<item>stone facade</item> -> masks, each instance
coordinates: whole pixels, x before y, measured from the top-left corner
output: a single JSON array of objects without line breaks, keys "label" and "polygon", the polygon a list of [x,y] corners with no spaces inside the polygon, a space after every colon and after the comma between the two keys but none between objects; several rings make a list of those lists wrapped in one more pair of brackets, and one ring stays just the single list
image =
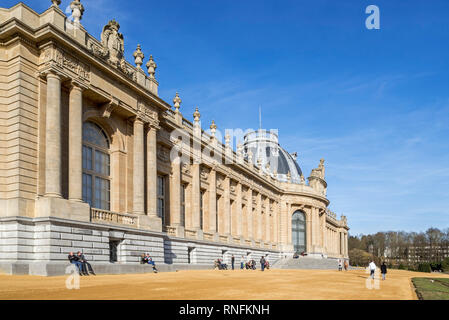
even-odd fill
[{"label": "stone facade", "polygon": [[[287,174],[281,179],[270,171],[264,171],[260,162],[252,158],[251,152],[243,155],[241,145],[233,152],[227,136],[223,145],[216,136],[217,125],[213,122],[209,135],[201,129],[199,109],[195,111],[193,124],[181,115],[181,97],[176,93],[172,106],[158,97],[157,65],[152,55],[147,62],[140,44],[134,53],[136,67],[124,59],[124,36],[117,21],[111,20],[103,29],[100,41],[87,33],[80,22],[85,12],[80,0],[72,3],[74,21],[70,21],[54,0],[49,9],[39,14],[22,3],[8,9],[0,8],[0,176],[0,267],[38,274],[42,272],[32,266],[37,262],[61,262],[66,260],[68,252],[82,250],[91,262],[109,263],[112,247],[116,245],[117,263],[138,264],[140,253],[149,252],[158,263],[175,264],[210,265],[218,256],[229,260],[231,255],[257,258],[263,254],[274,260],[294,252],[292,237],[292,214],[301,210],[305,219],[305,250],[309,255],[332,258],[347,258],[348,226],[344,217],[339,220],[329,211],[323,161],[313,170],[306,184],[303,176]],[[103,152],[108,159],[107,172],[100,180],[107,185],[107,194],[97,195],[108,208],[98,208],[86,202],[84,174],[83,128],[87,122],[95,124],[104,133],[108,146]],[[146,65],[148,74],[141,68]],[[188,148],[192,144],[198,148]]]}]

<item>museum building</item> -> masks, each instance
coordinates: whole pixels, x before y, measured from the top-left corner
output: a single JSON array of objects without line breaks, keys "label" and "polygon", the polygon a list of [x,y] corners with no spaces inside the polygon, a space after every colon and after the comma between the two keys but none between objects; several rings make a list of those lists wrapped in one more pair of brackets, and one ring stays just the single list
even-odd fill
[{"label": "museum building", "polygon": [[348,227],[346,217],[338,218],[329,208],[323,159],[306,180],[294,154],[290,154],[279,145],[277,133],[265,130],[248,131],[234,150],[228,133],[222,140],[213,121],[206,133],[201,127],[201,114],[197,108],[191,122],[181,114],[181,97],[175,92],[172,106],[158,96],[157,65],[152,55],[146,60],[140,44],[134,52],[134,65],[124,59],[124,38],[119,23],[113,20],[103,27],[100,41],[88,33],[80,22],[85,11],[81,1],[75,0],[69,5],[73,14],[69,17],[59,8],[61,0],[53,0],[41,15],[22,3],[0,11],[0,271],[13,274],[49,275],[64,272],[69,251],[82,251],[90,262],[114,272],[132,272],[132,266],[139,265],[141,253],[148,252],[159,266],[182,268],[210,268],[214,259],[221,258],[229,262],[231,256],[258,259],[263,255],[272,263],[298,252],[317,259],[348,259]]}]

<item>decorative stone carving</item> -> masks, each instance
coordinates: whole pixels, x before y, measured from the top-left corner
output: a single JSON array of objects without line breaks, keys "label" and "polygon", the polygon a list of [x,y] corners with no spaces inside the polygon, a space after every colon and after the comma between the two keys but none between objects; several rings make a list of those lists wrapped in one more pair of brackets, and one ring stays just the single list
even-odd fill
[{"label": "decorative stone carving", "polygon": [[210,126],[210,130],[211,132],[212,138],[215,138],[215,135],[217,127],[213,119],[212,122]]},{"label": "decorative stone carving", "polygon": [[300,184],[305,185],[305,179],[303,174],[301,174],[300,179]]},{"label": "decorative stone carving", "polygon": [[314,169],[312,169],[311,176],[313,177],[317,177],[324,180],[325,178],[325,174],[324,159],[321,159],[318,168]]},{"label": "decorative stone carving", "polygon": [[72,14],[73,20],[75,24],[79,24],[85,10],[83,6],[80,1],[81,0],[75,0],[71,2],[70,7]]},{"label": "decorative stone carving", "polygon": [[153,57],[154,56],[150,55],[150,58],[146,65],[146,66],[148,69],[149,78],[151,79],[155,79],[155,71],[157,68],[157,64],[154,62]]},{"label": "decorative stone carving", "polygon": [[61,0],[51,0],[52,4],[52,6],[59,7],[60,3],[61,5]]},{"label": "decorative stone carving", "polygon": [[124,39],[123,35],[117,31],[121,28],[120,27],[119,23],[112,19],[103,29],[101,36],[101,42],[104,48],[108,49],[108,60],[111,64],[115,66],[119,66],[122,60],[124,60]]},{"label": "decorative stone carving", "polygon": [[138,69],[141,69],[141,65],[143,64],[144,55],[142,51],[141,52],[141,47],[139,43],[137,47],[137,48],[133,55],[135,59],[135,63]]},{"label": "decorative stone carving", "polygon": [[182,163],[182,172],[185,174],[190,174],[190,165],[186,163]]},{"label": "decorative stone carving", "polygon": [[102,106],[102,112],[101,110],[102,116],[102,117],[109,118],[114,109],[118,107],[119,103],[118,99],[112,98],[110,102],[106,103]]},{"label": "decorative stone carving", "polygon": [[292,181],[291,172],[289,171],[288,171],[287,176],[287,180],[290,184]]},{"label": "decorative stone carving", "polygon": [[[61,49],[58,48],[54,50],[48,49],[43,53],[45,60],[47,64],[51,64],[53,59],[56,65],[61,68],[69,71],[77,75],[79,79],[85,81],[90,82],[90,68],[88,65],[81,62],[80,61]],[[52,53],[54,51],[54,56],[52,57]]]},{"label": "decorative stone carving", "polygon": [[177,91],[176,94],[173,100],[175,111],[176,109],[176,113],[179,113],[180,103],[181,105],[182,101],[180,97],[179,98],[179,94]]},{"label": "decorative stone carving", "polygon": [[195,124],[199,123],[201,114],[200,113],[198,109],[198,107],[196,107],[196,109],[193,115]]},{"label": "decorative stone carving", "polygon": [[169,149],[161,145],[157,145],[157,156],[158,160],[162,161],[163,162],[168,162],[170,159],[170,154]]},{"label": "decorative stone carving", "polygon": [[225,139],[225,146],[226,148],[230,148],[230,142],[231,138],[228,132],[226,132]]},{"label": "decorative stone carving", "polygon": [[200,173],[201,179],[206,180],[208,179],[209,174],[209,170],[205,168],[201,168]]}]

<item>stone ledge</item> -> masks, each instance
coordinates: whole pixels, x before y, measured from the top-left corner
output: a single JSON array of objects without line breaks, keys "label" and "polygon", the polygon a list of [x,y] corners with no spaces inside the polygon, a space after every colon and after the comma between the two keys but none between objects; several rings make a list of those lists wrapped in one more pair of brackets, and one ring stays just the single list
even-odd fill
[{"label": "stone ledge", "polygon": [[[70,263],[64,262],[48,262],[44,261],[40,262],[0,262],[0,274],[17,275],[57,276],[66,275],[66,270],[70,265]],[[94,270],[97,275],[104,274],[138,274],[153,273],[152,266],[133,263],[128,264],[112,263],[100,263],[90,262]],[[181,270],[204,270],[213,268],[213,263],[207,264],[167,264],[161,263],[156,265],[158,272],[175,272]]]}]

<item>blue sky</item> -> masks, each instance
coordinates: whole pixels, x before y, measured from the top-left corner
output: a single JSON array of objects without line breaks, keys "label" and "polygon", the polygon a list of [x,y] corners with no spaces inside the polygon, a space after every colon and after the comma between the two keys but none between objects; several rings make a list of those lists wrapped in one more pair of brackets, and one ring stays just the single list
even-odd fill
[{"label": "blue sky", "polygon": [[[298,151],[300,165],[306,177],[323,156],[326,160],[326,176],[331,210],[347,215],[352,234],[392,230],[422,231],[431,226],[449,228],[449,26],[447,22],[449,2],[445,0],[421,1],[378,0],[370,1],[286,1],[224,1],[205,0],[179,1],[138,1],[82,0],[86,10],[82,22],[89,32],[99,38],[102,27],[114,17],[121,25],[128,60],[133,61],[132,54],[139,42],[147,60],[152,53],[158,65],[156,76],[160,84],[160,96],[170,103],[178,90],[183,101],[180,111],[191,120],[195,106],[199,106],[204,129],[214,118],[219,128],[258,128],[258,106],[262,106],[264,128],[279,130],[281,144],[290,152]],[[365,8],[371,4],[378,5],[381,15],[380,30],[366,30],[365,25]],[[40,13],[50,6],[52,1],[23,1]],[[13,6],[17,1],[3,0],[1,7]],[[71,1],[63,0],[61,8],[65,9]]]}]

